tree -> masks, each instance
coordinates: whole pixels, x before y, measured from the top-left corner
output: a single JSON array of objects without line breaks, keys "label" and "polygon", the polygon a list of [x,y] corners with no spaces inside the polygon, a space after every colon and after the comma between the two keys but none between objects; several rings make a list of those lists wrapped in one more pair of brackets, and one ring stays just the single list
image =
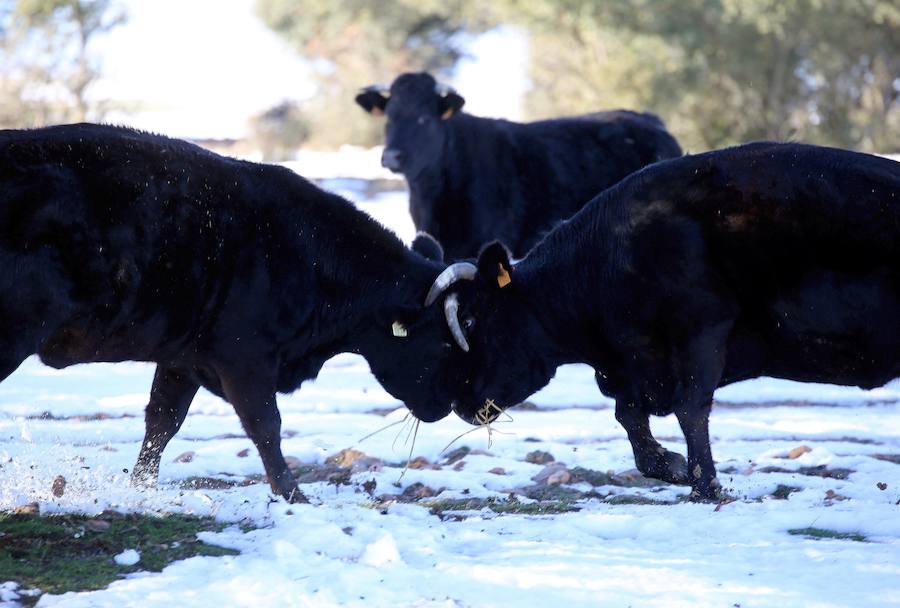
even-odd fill
[{"label": "tree", "polygon": [[102,118],[103,107],[89,99],[89,88],[99,75],[99,63],[91,52],[91,41],[126,21],[125,14],[114,0],[4,0],[0,5],[0,61],[6,67],[0,77],[0,125],[14,127]]},{"label": "tree", "polygon": [[535,90],[525,107],[533,116],[577,112],[618,105],[656,110],[690,149],[706,149],[760,138],[793,139],[872,151],[900,149],[900,7],[895,0],[793,0],[633,0],[627,3],[586,0],[529,0],[499,0],[501,18],[516,20],[533,32],[531,74]]},{"label": "tree", "polygon": [[318,93],[309,104],[308,113],[315,117],[312,144],[334,146],[345,143],[374,144],[382,140],[382,125],[359,110],[353,102],[354,94],[360,87],[379,82],[389,83],[398,73],[413,70],[443,71],[453,66],[462,55],[463,33],[483,31],[485,24],[474,14],[472,0],[391,0],[375,3],[358,0],[256,0],[256,10],[263,21],[312,62],[318,76]]}]

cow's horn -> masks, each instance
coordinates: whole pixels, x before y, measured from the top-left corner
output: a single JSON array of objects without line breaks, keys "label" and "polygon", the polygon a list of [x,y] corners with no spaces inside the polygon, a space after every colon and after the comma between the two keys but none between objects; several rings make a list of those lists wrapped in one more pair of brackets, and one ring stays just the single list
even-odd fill
[{"label": "cow's horn", "polygon": [[452,293],[445,299],[444,306],[445,316],[453,337],[456,342],[464,352],[469,352],[469,347],[465,335],[460,325],[458,314],[459,305],[457,293]]},{"label": "cow's horn", "polygon": [[477,269],[475,265],[467,262],[459,262],[451,265],[441,272],[435,280],[428,293],[425,302],[425,306],[430,306],[440,295],[445,290],[454,283],[460,280],[474,280],[477,274]]}]

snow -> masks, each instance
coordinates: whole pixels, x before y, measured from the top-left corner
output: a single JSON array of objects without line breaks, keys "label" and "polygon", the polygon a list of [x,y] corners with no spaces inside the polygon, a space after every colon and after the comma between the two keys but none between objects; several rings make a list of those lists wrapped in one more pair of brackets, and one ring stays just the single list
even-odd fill
[{"label": "snow", "polygon": [[0,583],[0,602],[10,602],[17,599],[19,594],[17,592],[18,584],[13,582],[6,582],[4,583]]},{"label": "snow", "polygon": [[[598,392],[589,367],[562,367],[549,385],[530,399],[538,408],[511,412],[512,422],[498,422],[490,443],[482,429],[458,439],[450,448],[473,447],[459,470],[446,461],[446,445],[472,427],[452,417],[419,427],[412,454],[438,466],[402,471],[411,446],[404,407],[376,384],[363,358],[343,354],[328,362],[317,380],[291,395],[280,395],[284,453],[306,463],[323,464],[327,457],[351,446],[384,463],[353,474],[350,485],[303,483],[310,505],[288,505],[259,483],[219,490],[185,488],[179,483],[193,476],[237,481],[264,472],[231,407],[204,391],[197,396],[185,425],[164,453],[158,489],[134,490],[128,479],[143,436],[143,411],[154,368],[138,363],[83,365],[55,372],[31,358],[0,386],[0,510],[37,502],[42,513],[76,512],[94,515],[106,509],[149,513],[184,512],[211,516],[229,524],[222,532],[201,532],[200,540],[240,550],[236,556],[190,558],[172,564],[159,573],[133,572],[102,591],[42,596],[38,606],[372,606],[395,605],[428,607],[565,605],[570,606],[897,606],[900,597],[900,465],[876,456],[900,455],[900,384],[872,390],[759,379],[719,389],[710,428],[721,481],[736,500],[723,506],[678,502],[686,487],[594,487],[599,494],[650,499],[671,504],[616,504],[592,497],[578,502],[581,511],[551,515],[499,514],[487,509],[452,513],[460,517],[440,517],[421,504],[372,500],[361,484],[375,481],[374,495],[400,494],[418,482],[440,493],[432,499],[507,497],[510,492],[530,485],[543,466],[524,461],[527,453],[543,449],[567,466],[622,473],[634,468],[630,445],[613,415],[612,402]],[[397,179],[379,173],[376,151],[346,160],[306,154],[293,166],[352,199],[408,241],[414,236],[402,188],[369,194],[369,180]],[[673,417],[653,419],[653,431],[668,448],[684,453],[684,440]],[[810,527],[865,536],[866,543],[843,539],[814,539],[787,531]],[[12,602],[29,591],[3,580],[0,572],[0,602]],[[809,474],[815,467],[848,472],[843,478]],[[61,474],[67,482],[60,498],[52,493],[54,479]],[[786,501],[772,495],[781,485],[796,488]],[[400,424],[361,441],[363,437],[392,422]],[[810,449],[793,460],[787,454],[802,445]],[[116,557],[139,558],[132,549]],[[241,522],[257,528],[243,533]]]},{"label": "snow", "polygon": [[136,564],[140,561],[140,556],[139,552],[133,549],[128,549],[114,556],[113,560],[116,564],[124,566],[132,566]]},{"label": "snow", "polygon": [[[328,189],[335,191],[350,189],[360,180],[371,180],[378,179],[395,181],[397,190],[403,188],[402,177],[381,166],[381,158],[383,146],[364,148],[344,144],[337,153],[307,149],[297,151],[292,161],[281,163],[285,166],[306,177],[318,180],[342,180],[348,187],[340,188],[341,182],[328,183]],[[369,202],[356,195],[357,202],[362,203]]]}]

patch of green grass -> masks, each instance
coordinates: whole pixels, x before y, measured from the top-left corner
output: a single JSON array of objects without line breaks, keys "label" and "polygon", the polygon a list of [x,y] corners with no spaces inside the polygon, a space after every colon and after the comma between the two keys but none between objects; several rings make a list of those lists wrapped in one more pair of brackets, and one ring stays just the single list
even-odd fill
[{"label": "patch of green grass", "polygon": [[517,501],[497,501],[489,506],[492,510],[498,513],[529,514],[536,515],[564,513],[580,511],[580,507],[566,501],[554,502],[542,502],[524,503]]},{"label": "patch of green grass", "polygon": [[843,533],[830,530],[812,527],[789,529],[788,534],[807,537],[815,539],[827,539],[850,540],[858,542],[868,542],[865,536],[857,533]]},{"label": "patch of green grass", "polygon": [[186,489],[201,489],[216,490],[229,489],[241,485],[246,485],[247,481],[243,480],[222,479],[203,476],[191,476],[178,481],[179,487]]},{"label": "patch of green grass", "polygon": [[516,514],[539,515],[562,513],[578,511],[579,507],[567,501],[559,501],[555,502],[547,501],[528,503],[521,502],[517,500],[500,500],[493,498],[473,498],[469,499],[445,499],[419,502],[414,504],[428,508],[432,514],[440,516],[447,511],[472,511],[481,510],[486,507],[499,514]]},{"label": "patch of green grass", "polygon": [[636,495],[623,494],[619,495],[613,495],[606,498],[602,501],[611,505],[671,505],[676,504],[672,501],[660,500],[641,495]]},{"label": "patch of green grass", "polygon": [[[236,555],[237,551],[203,543],[195,537],[199,531],[218,531],[226,526],[211,519],[181,515],[155,516],[107,512],[95,518],[72,515],[41,516],[32,514],[0,514],[0,578],[17,582],[23,588],[37,588],[46,593],[59,593],[102,589],[125,574],[137,571],[160,571],[171,562],[199,555],[213,556]],[[112,558],[126,549],[136,549],[140,554],[140,560],[135,566],[119,566]]]},{"label": "patch of green grass", "polygon": [[611,472],[603,472],[576,466],[570,470],[573,480],[586,482],[595,487],[609,485],[624,487],[644,488],[659,487],[667,485],[666,483],[656,479],[645,477],[635,471],[615,474]]},{"label": "patch of green grass", "polygon": [[520,489],[521,493],[532,500],[560,502],[570,503],[586,497],[586,494],[575,489],[566,487],[561,485],[545,485],[537,484]]},{"label": "patch of green grass", "polygon": [[569,470],[574,480],[586,482],[595,487],[613,484],[613,476],[611,473],[598,471],[577,466]]}]

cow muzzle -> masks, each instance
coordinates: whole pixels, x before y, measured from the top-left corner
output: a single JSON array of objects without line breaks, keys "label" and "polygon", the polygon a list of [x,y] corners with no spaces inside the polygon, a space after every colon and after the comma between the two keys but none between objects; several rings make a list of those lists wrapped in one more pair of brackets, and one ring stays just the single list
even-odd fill
[{"label": "cow muzzle", "polygon": [[470,424],[478,426],[484,426],[489,425],[498,420],[501,415],[506,414],[505,408],[499,405],[492,399],[485,399],[484,404],[478,408],[461,408],[458,402],[454,401],[451,404],[452,411],[462,420]]},{"label": "cow muzzle", "polygon": [[402,152],[393,148],[384,148],[381,159],[382,166],[394,172],[401,172],[403,156]]}]

